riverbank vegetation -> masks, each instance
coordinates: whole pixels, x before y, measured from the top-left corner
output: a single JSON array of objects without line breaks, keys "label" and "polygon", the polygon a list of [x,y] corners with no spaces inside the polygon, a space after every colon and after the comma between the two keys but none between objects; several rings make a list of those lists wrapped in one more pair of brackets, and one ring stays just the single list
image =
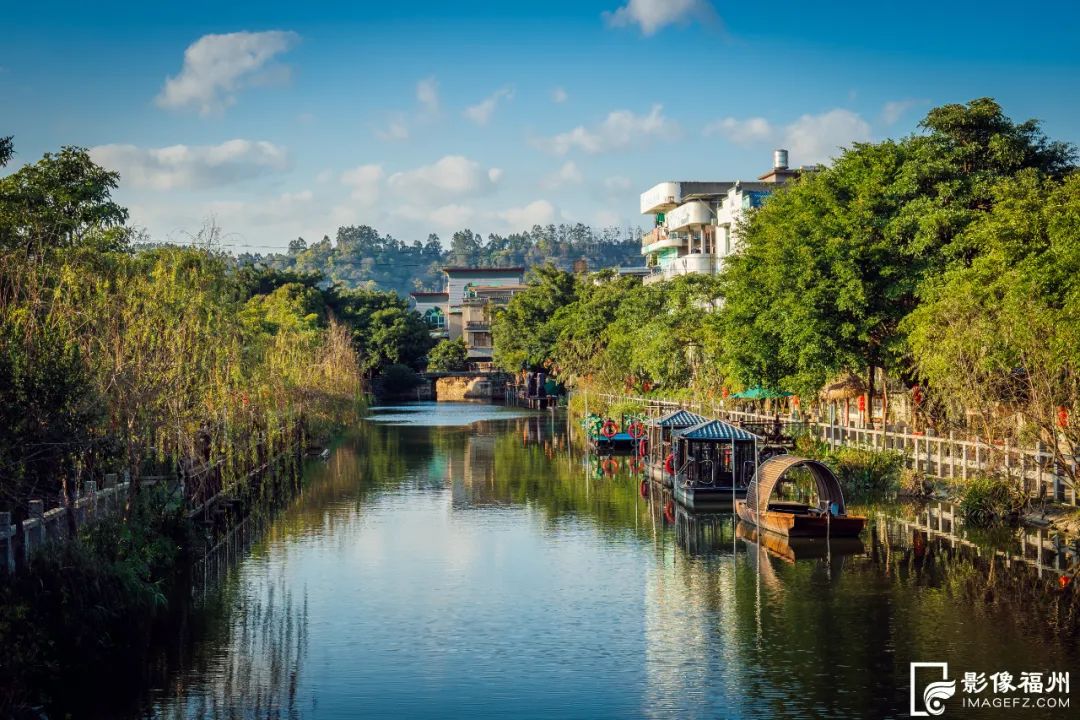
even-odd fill
[{"label": "riverbank vegetation", "polygon": [[1060,471],[1073,483],[1077,469],[1064,460],[1080,448],[1080,343],[1080,177],[1075,172],[1076,148],[1047,138],[1036,121],[1013,122],[992,99],[931,109],[914,135],[896,140],[856,144],[840,153],[831,165],[781,187],[739,227],[740,243],[716,277],[688,275],[652,285],[613,275],[573,275],[550,268],[532,271],[529,289],[515,297],[493,323],[496,362],[509,371],[541,366],[572,386],[713,400],[743,388],[760,387],[785,390],[804,398],[803,408],[810,410],[827,382],[851,374],[862,377],[871,402],[880,396],[882,375],[940,432],[951,430],[992,443],[1042,443],[1057,456]]},{"label": "riverbank vegetation", "polygon": [[[274,483],[251,483],[282,459],[297,459],[306,441],[323,442],[339,428],[357,418],[371,379],[395,363],[418,367],[432,342],[426,324],[393,292],[342,289],[313,274],[241,265],[217,249],[216,231],[210,227],[189,247],[153,246],[128,226],[128,212],[111,198],[120,177],[94,164],[85,150],[69,146],[0,179],[0,506],[20,532],[31,500],[42,499],[45,509],[67,507],[65,536],[24,558],[17,543],[15,574],[0,568],[0,645],[6,649],[0,673],[0,712],[45,699],[49,688],[62,686],[88,667],[106,668],[146,642],[148,630],[166,608],[174,579],[204,539],[188,516],[191,509],[220,494],[248,507],[273,498],[251,496],[280,490]],[[75,503],[92,481],[101,489],[110,476],[132,479],[119,511],[85,526],[76,525]],[[0,141],[0,167],[12,158],[11,140]]]}]

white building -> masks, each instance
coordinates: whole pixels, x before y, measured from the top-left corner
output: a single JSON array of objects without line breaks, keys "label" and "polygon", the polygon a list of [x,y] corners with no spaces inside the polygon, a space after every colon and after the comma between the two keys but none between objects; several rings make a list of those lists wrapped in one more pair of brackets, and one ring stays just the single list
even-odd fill
[{"label": "white building", "polygon": [[747,210],[759,206],[777,186],[798,175],[817,168],[788,169],[788,151],[776,149],[772,169],[754,181],[723,181],[717,182],[675,181],[661,182],[640,195],[640,207],[642,214],[654,216],[654,229],[643,236],[641,251],[653,273],[644,281],[655,282],[690,273],[714,274],[722,268],[724,259],[736,250],[738,224]]}]

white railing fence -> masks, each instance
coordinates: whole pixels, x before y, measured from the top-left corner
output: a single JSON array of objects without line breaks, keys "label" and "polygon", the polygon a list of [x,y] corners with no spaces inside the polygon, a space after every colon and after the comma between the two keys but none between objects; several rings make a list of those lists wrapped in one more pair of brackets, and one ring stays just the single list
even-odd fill
[{"label": "white railing fence", "polygon": [[1019,447],[1006,441],[1001,445],[957,438],[951,433],[947,436],[927,435],[867,427],[855,427],[832,423],[816,422],[800,418],[747,412],[731,409],[709,402],[684,402],[637,396],[600,393],[596,397],[609,404],[619,402],[636,402],[658,411],[682,408],[701,415],[735,422],[796,424],[831,446],[857,446],[881,451],[890,450],[902,453],[909,468],[929,476],[954,481],[966,481],[969,477],[980,474],[1001,473],[1022,479],[1025,489],[1030,495],[1077,505],[1077,490],[1067,477],[1076,477],[1078,458],[1074,456],[1065,459],[1070,465],[1068,476],[1059,466],[1054,451],[1040,443],[1035,447]]}]

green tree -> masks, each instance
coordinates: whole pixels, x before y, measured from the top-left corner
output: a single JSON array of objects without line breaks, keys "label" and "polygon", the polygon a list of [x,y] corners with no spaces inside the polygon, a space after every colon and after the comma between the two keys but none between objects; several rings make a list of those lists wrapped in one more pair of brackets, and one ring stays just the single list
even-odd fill
[{"label": "green tree", "polygon": [[[127,210],[112,200],[111,193],[117,186],[119,175],[94,164],[85,148],[64,147],[58,154],[46,153],[40,161],[23,167],[6,177],[0,179],[0,249],[37,253],[58,249],[87,246],[99,251],[119,250],[127,246],[131,233],[125,225],[128,215]],[[3,150],[9,159],[12,151],[8,138]]]},{"label": "green tree", "polygon": [[497,310],[492,322],[494,360],[498,366],[509,372],[516,372],[522,368],[540,369],[554,357],[559,331],[559,324],[554,318],[557,311],[573,302],[577,296],[577,285],[574,275],[549,265],[533,268],[527,277],[528,289],[515,295],[505,307]]},{"label": "green tree", "polygon": [[467,356],[468,352],[463,337],[455,340],[444,339],[440,342],[429,352],[427,370],[432,371],[462,371],[468,368]]},{"label": "green tree", "polygon": [[962,105],[948,105],[932,110],[922,122],[924,133],[898,141],[857,145],[843,153],[830,168],[790,184],[751,215],[743,230],[742,250],[725,265],[723,325],[731,369],[744,383],[782,385],[803,393],[815,392],[831,375],[843,369],[871,371],[880,366],[905,374],[909,349],[900,324],[917,305],[920,286],[954,265],[968,263],[979,251],[968,243],[963,230],[993,206],[992,189],[997,182],[1027,169],[1055,177],[1068,170],[1073,160],[1073,147],[1045,139],[1036,121],[1014,124],[994,101],[984,98]]},{"label": "green tree", "polygon": [[[964,231],[964,244],[978,253],[970,264],[958,264],[923,288],[923,303],[905,320],[904,329],[909,332],[916,369],[948,416],[959,424],[971,426],[984,438],[999,440],[1017,432],[1016,414],[1022,417],[1026,443],[1041,441],[1058,456],[1060,468],[1076,482],[1076,470],[1066,458],[1080,452],[1080,426],[1075,415],[1080,409],[1080,250],[1080,177],[1074,174],[1061,183],[1030,169],[1000,182],[993,190],[992,208]],[[1067,415],[1065,424],[1060,423],[1062,407]]]}]

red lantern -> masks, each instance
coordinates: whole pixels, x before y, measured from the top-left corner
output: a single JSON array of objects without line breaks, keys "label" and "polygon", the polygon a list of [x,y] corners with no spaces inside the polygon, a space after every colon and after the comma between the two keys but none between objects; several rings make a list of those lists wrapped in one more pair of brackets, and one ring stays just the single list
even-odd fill
[{"label": "red lantern", "polygon": [[791,400],[793,407],[798,408],[800,407],[800,400],[799,396],[795,395],[796,396],[792,396]]},{"label": "red lantern", "polygon": [[858,398],[858,408],[859,412],[866,412],[866,396],[861,394]]},{"label": "red lantern", "polygon": [[722,398],[726,399],[729,395],[729,390],[727,386],[723,386],[721,390],[721,392]]},{"label": "red lantern", "polygon": [[922,404],[923,397],[921,389],[917,384],[912,389],[912,401],[914,406],[917,407]]},{"label": "red lantern", "polygon": [[1068,409],[1064,406],[1059,406],[1057,409],[1057,423],[1058,427],[1063,429],[1068,427],[1069,413]]}]

